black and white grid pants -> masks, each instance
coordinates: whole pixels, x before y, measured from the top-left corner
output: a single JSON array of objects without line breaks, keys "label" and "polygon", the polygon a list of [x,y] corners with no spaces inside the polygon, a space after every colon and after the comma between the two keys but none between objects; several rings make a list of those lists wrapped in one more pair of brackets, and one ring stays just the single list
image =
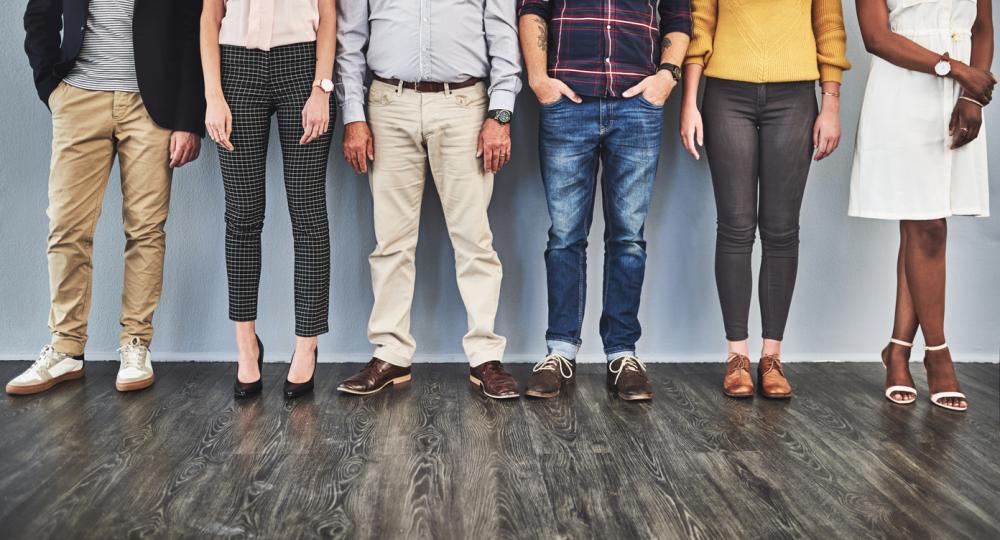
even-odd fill
[{"label": "black and white grid pants", "polygon": [[[325,185],[332,130],[306,145],[299,145],[303,132],[301,112],[311,93],[316,63],[315,42],[275,47],[268,51],[231,46],[221,46],[221,74],[223,91],[232,114],[233,123],[231,141],[235,149],[231,152],[219,147],[219,154],[225,191],[226,261],[229,289],[229,317],[235,321],[249,321],[257,319],[257,305],[261,266],[261,235],[265,213],[265,173],[271,116],[277,114],[286,191],[294,239],[295,334],[304,338],[328,332],[330,248]],[[335,112],[335,99],[330,97],[331,126]]]}]

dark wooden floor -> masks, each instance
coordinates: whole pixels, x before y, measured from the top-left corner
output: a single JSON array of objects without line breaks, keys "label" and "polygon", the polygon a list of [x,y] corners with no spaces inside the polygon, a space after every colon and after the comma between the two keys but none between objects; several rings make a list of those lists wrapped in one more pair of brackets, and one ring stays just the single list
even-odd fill
[{"label": "dark wooden floor", "polygon": [[[117,363],[91,363],[85,381],[68,383],[44,396],[0,398],[0,534],[3,538],[244,537],[277,538],[311,537],[404,538],[836,537],[997,538],[1000,533],[1000,414],[998,364],[960,365],[959,372],[972,407],[965,416],[934,408],[926,401],[926,383],[918,364],[913,364],[922,398],[915,407],[893,407],[881,397],[882,368],[876,364],[794,364],[787,367],[798,396],[787,402],[727,400],[718,390],[720,365],[652,365],[656,397],[650,404],[626,404],[611,397],[603,387],[602,365],[583,365],[577,386],[559,398],[545,401],[488,402],[469,389],[465,368],[456,364],[417,365],[412,384],[367,399],[337,395],[336,381],[359,366],[321,364],[315,396],[286,404],[279,391],[286,365],[265,366],[265,395],[254,401],[235,404],[230,396],[233,365],[194,363],[157,364],[157,385],[144,393],[118,394],[112,384]],[[5,381],[27,364],[0,362],[0,377]],[[517,364],[511,368],[523,380],[531,366]]]}]

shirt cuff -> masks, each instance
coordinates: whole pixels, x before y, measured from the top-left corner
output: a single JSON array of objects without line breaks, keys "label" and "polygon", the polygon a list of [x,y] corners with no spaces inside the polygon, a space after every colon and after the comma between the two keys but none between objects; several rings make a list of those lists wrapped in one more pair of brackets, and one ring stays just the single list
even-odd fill
[{"label": "shirt cuff", "polygon": [[344,125],[354,122],[362,122],[366,121],[364,106],[363,102],[357,101],[345,101],[342,106],[342,116]]},{"label": "shirt cuff", "polygon": [[842,77],[843,69],[837,66],[825,64],[819,66],[820,78],[820,82],[831,82],[842,83]]},{"label": "shirt cuff", "polygon": [[499,109],[512,111],[513,113],[516,95],[513,91],[497,89],[491,92],[489,106],[488,110],[495,110]]},{"label": "shirt cuff", "polygon": [[549,20],[551,11],[538,4],[531,4],[525,3],[521,8],[518,14],[519,17],[531,14],[532,15],[536,15],[547,21]]}]

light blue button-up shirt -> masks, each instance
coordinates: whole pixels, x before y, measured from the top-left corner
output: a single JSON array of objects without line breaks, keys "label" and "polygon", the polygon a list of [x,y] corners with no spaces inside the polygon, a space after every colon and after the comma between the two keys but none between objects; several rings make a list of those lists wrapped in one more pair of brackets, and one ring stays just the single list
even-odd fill
[{"label": "light blue button-up shirt", "polygon": [[516,0],[342,0],[337,2],[338,10],[337,47],[337,96],[342,108],[344,124],[364,120],[365,78],[368,67],[379,77],[399,79],[408,82],[431,82],[454,83],[476,78],[489,79],[490,109],[513,110],[516,95],[521,87],[520,74],[521,68],[516,15]]}]

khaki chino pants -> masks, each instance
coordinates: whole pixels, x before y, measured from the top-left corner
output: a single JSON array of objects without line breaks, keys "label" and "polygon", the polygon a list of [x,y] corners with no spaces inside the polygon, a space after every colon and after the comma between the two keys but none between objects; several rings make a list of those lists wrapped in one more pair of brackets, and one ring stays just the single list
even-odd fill
[{"label": "khaki chino pants", "polygon": [[471,365],[502,359],[507,340],[493,332],[502,276],[501,264],[493,247],[487,212],[493,190],[493,175],[484,173],[480,159],[476,155],[479,134],[486,115],[488,98],[483,84],[441,93],[421,93],[374,81],[369,94],[369,118],[374,140],[374,158],[369,177],[374,201],[374,223],[377,245],[370,257],[374,302],[368,330],[369,339],[375,347],[374,357],[395,365],[409,366],[415,351],[415,341],[410,332],[410,320],[415,278],[415,254],[418,237],[420,211],[428,161],[441,201],[450,239],[454,248],[457,283],[467,311],[468,331],[463,340],[463,347]]},{"label": "khaki chino pants", "polygon": [[119,159],[123,200],[123,222],[126,241],[121,316],[121,343],[135,337],[148,346],[153,336],[152,317],[160,297],[165,246],[164,226],[167,218],[172,172],[168,164],[170,131],[157,126],[149,116],[138,93],[87,91],[61,82],[49,98],[53,125],[52,152],[48,193],[49,207],[48,261],[51,303],[49,324],[54,350],[75,356],[82,355],[87,338],[87,320],[91,301],[93,236],[101,210],[104,194],[115,156]]}]

